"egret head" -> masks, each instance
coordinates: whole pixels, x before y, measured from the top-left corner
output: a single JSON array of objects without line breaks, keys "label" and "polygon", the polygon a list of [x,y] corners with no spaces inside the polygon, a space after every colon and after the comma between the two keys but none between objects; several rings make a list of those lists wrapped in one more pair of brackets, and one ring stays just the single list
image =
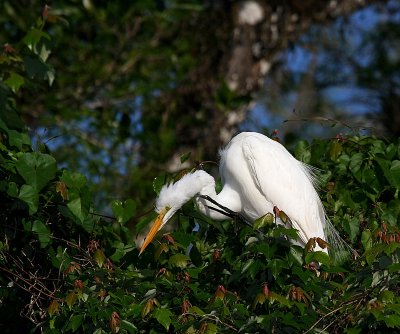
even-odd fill
[{"label": "egret head", "polygon": [[171,183],[163,186],[157,198],[155,210],[158,214],[158,215],[146,237],[146,238],[140,250],[139,255],[143,252],[153,239],[157,233],[172,217],[183,205],[202,191],[202,189],[209,187],[215,187],[215,181],[209,174],[201,170],[199,170],[192,173],[188,173],[175,183]]}]

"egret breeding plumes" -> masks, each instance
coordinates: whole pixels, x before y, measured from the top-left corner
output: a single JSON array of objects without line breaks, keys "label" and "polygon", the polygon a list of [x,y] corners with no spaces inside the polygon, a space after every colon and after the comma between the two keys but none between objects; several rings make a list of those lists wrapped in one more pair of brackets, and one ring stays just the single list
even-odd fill
[{"label": "egret breeding plumes", "polygon": [[[185,203],[194,198],[198,208],[202,213],[215,220],[225,220],[229,215],[222,210],[214,210],[211,200],[230,211],[240,214],[251,222],[269,212],[273,212],[275,206],[290,218],[290,226],[298,231],[298,244],[304,245],[312,238],[320,238],[328,242],[336,254],[342,254],[347,245],[340,237],[327,217],[322,203],[315,189],[316,179],[311,167],[295,159],[286,149],[283,145],[261,134],[252,132],[243,132],[234,137],[226,147],[220,151],[220,163],[219,170],[223,186],[222,190],[217,194],[215,188],[215,179],[202,169],[185,175],[177,182],[165,185],[161,190],[156,201],[156,210],[159,214],[148,234],[141,248],[141,254],[156,234]],[[316,249],[321,250],[317,244]]]}]

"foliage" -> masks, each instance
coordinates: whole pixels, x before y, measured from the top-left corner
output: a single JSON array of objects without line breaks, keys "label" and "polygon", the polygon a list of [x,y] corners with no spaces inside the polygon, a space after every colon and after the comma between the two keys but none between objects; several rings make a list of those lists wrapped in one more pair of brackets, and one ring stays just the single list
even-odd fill
[{"label": "foliage", "polygon": [[[95,212],[88,182],[83,175],[57,166],[57,162],[42,144],[35,151],[16,111],[15,95],[43,80],[51,83],[53,76],[42,47],[50,37],[42,31],[47,12],[14,49],[5,49],[2,55],[1,94],[0,135],[0,272],[0,323],[2,333],[29,332],[59,333],[76,332],[109,333],[195,333],[270,332],[279,333],[318,332],[341,333],[388,332],[400,329],[400,282],[399,278],[400,232],[398,226],[400,210],[400,140],[388,141],[371,137],[338,137],[331,140],[298,141],[294,151],[297,158],[321,169],[320,192],[329,217],[358,254],[351,254],[345,263],[333,263],[325,254],[291,245],[288,240],[295,235],[295,231],[275,226],[273,214],[261,218],[253,229],[236,221],[214,222],[199,214],[190,202],[176,215],[177,227],[174,232],[165,234],[140,256],[127,224],[137,213],[135,198],[110,203],[115,218],[103,217]],[[154,182],[155,193],[167,178],[163,175]],[[142,226],[151,219],[150,215],[141,221]],[[28,57],[33,61],[23,62]]]}]

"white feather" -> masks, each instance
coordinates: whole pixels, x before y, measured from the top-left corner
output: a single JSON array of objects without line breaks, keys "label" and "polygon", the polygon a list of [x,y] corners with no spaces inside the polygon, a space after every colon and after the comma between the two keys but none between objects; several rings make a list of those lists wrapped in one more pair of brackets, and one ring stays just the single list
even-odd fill
[{"label": "white feather", "polygon": [[216,195],[214,178],[206,172],[201,170],[185,175],[177,182],[163,187],[156,202],[156,211],[160,212],[166,207],[171,209],[164,218],[163,226],[177,209],[194,197],[200,211],[214,219],[220,220],[228,218],[223,214],[209,209],[210,203],[197,195],[207,195],[222,205],[234,211],[242,214],[251,221],[273,211],[274,205],[285,212],[289,217],[292,223],[292,227],[298,230],[300,244],[305,245],[310,238],[318,237],[332,244],[333,249],[340,251],[348,247],[334,228],[327,217],[324,208],[315,188],[318,181],[314,173],[313,167],[304,164],[297,160],[279,143],[261,134],[250,132],[245,132],[234,137],[228,145],[220,151],[220,174],[222,179],[223,187],[220,193]]}]

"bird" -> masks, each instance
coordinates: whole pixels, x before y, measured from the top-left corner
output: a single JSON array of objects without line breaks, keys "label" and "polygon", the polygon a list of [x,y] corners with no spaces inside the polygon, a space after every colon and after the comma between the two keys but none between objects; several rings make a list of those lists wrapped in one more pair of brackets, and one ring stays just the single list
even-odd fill
[{"label": "bird", "polygon": [[[325,241],[336,254],[342,254],[347,245],[333,226],[328,217],[316,189],[318,181],[314,168],[298,160],[279,142],[260,133],[252,132],[240,132],[219,152],[220,157],[219,170],[222,183],[222,188],[220,192],[216,192],[216,182],[213,176],[201,169],[187,174],[174,183],[167,184],[162,187],[156,200],[155,210],[158,214],[141,247],[139,255],[143,253],[154,237],[181,207],[193,198],[199,211],[214,220],[227,220],[232,212],[242,216],[248,221],[252,222],[277,208],[285,213],[289,219],[286,225],[297,230],[298,238],[292,242],[304,246],[312,239]],[[327,247],[321,248],[319,243],[315,244],[315,249],[328,253]],[[214,209],[216,204],[225,210]]]}]

